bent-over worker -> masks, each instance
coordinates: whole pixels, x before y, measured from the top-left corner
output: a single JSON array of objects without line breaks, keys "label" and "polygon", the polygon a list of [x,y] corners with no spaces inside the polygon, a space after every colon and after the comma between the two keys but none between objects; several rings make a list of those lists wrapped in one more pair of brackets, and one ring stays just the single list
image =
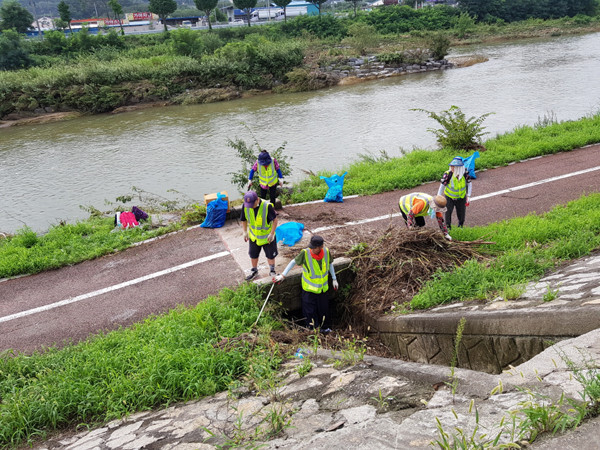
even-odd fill
[{"label": "bent-over worker", "polygon": [[249,243],[249,254],[252,266],[250,273],[245,279],[249,281],[258,276],[258,259],[262,248],[266,256],[270,269],[270,277],[276,277],[275,264],[275,258],[278,253],[275,236],[277,224],[277,214],[272,204],[265,200],[259,199],[257,193],[253,191],[248,191],[244,196],[244,206],[240,218],[243,230],[244,237],[244,241]]},{"label": "bent-over worker", "polygon": [[294,266],[299,264],[303,269],[301,281],[302,285],[302,310],[308,329],[319,329],[324,333],[331,333],[331,323],[329,313],[329,275],[331,275],[332,284],[335,291],[339,288],[329,249],[325,247],[323,237],[313,234],[307,249],[302,250],[298,256],[290,262],[283,272],[275,279],[279,281],[283,280]]},{"label": "bent-over worker", "polygon": [[408,229],[425,226],[425,216],[429,216],[437,219],[439,227],[447,240],[452,240],[448,233],[444,220],[443,214],[446,210],[446,198],[440,195],[433,196],[423,193],[410,193],[400,198],[399,203],[400,210]]}]

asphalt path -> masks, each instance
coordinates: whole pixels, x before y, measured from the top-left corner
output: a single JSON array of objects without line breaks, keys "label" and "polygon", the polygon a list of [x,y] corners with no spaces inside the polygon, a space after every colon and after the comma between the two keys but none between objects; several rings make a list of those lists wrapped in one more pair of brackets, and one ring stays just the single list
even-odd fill
[{"label": "asphalt path", "polygon": [[[239,224],[233,221],[222,230],[196,228],[172,234],[121,252],[65,268],[0,282],[0,351],[8,349],[27,352],[70,341],[78,341],[99,330],[111,330],[137,322],[153,314],[163,313],[179,305],[192,305],[227,286],[232,287],[240,283],[249,264]],[[578,198],[585,193],[600,192],[600,144],[576,150],[520,162],[504,167],[478,172],[473,184],[473,197],[467,212],[466,225],[480,225],[533,213],[543,213],[555,206]],[[368,230],[378,230],[393,223],[403,227],[398,208],[398,198],[409,192],[416,191],[435,194],[439,185],[436,181],[408,190],[390,192],[371,196],[347,198],[343,203],[327,203],[321,202],[285,207],[281,213],[281,219],[302,222],[308,231],[318,232],[327,238],[359,227]],[[279,257],[276,264],[280,272],[289,258]],[[428,220],[428,226],[437,226]]]}]

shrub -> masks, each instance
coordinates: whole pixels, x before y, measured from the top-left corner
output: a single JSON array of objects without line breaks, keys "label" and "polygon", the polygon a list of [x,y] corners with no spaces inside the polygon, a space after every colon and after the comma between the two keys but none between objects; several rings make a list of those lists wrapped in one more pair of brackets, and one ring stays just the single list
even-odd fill
[{"label": "shrub", "polygon": [[286,35],[292,37],[300,37],[307,33],[312,34],[320,38],[334,37],[339,39],[345,37],[347,33],[345,22],[330,15],[316,16],[303,15],[281,24],[281,31]]},{"label": "shrub", "polygon": [[0,70],[14,70],[28,67],[31,63],[31,59],[27,50],[25,49],[23,39],[15,30],[5,30],[0,35]]},{"label": "shrub", "polygon": [[203,43],[198,33],[187,28],[180,28],[170,33],[172,49],[177,55],[184,56],[197,57],[201,56],[203,49]]},{"label": "shrub", "polygon": [[437,141],[442,148],[451,148],[456,150],[477,148],[481,141],[481,137],[488,133],[483,131],[482,123],[487,117],[494,113],[486,113],[479,117],[471,117],[467,120],[465,115],[459,107],[453,105],[447,110],[443,111],[439,114],[418,108],[411,111],[419,111],[427,113],[429,117],[437,121],[443,127],[440,129],[427,128],[437,137]]},{"label": "shrub", "polygon": [[351,24],[348,28],[348,37],[343,40],[342,43],[351,46],[359,55],[365,55],[367,49],[378,46],[380,38],[374,26],[359,22]]},{"label": "shrub", "polygon": [[447,54],[450,47],[450,40],[445,33],[438,32],[430,35],[428,42],[431,55],[435,60],[440,60],[444,59]]},{"label": "shrub", "polygon": [[457,37],[461,39],[465,37],[475,29],[475,19],[471,17],[468,13],[463,12],[456,20],[454,25],[454,29]]}]

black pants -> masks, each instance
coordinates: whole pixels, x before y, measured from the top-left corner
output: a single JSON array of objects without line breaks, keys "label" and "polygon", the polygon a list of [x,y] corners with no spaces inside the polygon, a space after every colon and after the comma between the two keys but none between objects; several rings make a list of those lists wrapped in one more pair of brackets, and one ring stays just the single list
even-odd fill
[{"label": "black pants", "polygon": [[453,199],[446,196],[447,202],[446,206],[447,210],[445,214],[445,221],[449,230],[451,226],[452,213],[455,208],[458,221],[458,226],[461,227],[464,225],[466,212],[466,198]]},{"label": "black pants", "polygon": [[302,293],[302,309],[303,315],[306,321],[306,326],[311,329],[317,328],[324,329],[331,328],[331,325],[329,315],[329,293],[325,292],[317,294],[303,290]]},{"label": "black pants", "polygon": [[[425,217],[423,216],[419,216],[415,217],[415,226],[418,227],[424,227],[425,225]],[[406,224],[408,225],[408,218],[404,211],[400,210],[401,213],[403,218],[404,218]]]},{"label": "black pants", "polygon": [[267,189],[263,189],[261,185],[260,190],[259,197],[263,199],[267,199],[267,193],[269,193],[270,201],[273,205],[275,205],[275,201],[277,197],[277,184],[273,186],[271,186]]}]

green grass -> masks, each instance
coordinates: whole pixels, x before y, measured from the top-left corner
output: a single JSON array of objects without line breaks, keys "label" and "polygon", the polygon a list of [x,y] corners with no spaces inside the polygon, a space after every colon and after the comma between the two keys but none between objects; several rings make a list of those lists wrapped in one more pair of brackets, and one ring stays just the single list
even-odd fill
[{"label": "green grass", "polygon": [[[243,341],[224,349],[215,345],[225,338],[232,338],[250,330],[258,314],[260,303],[258,287],[250,284],[245,284],[234,291],[225,288],[217,297],[210,297],[194,308],[178,308],[163,316],[152,317],[129,328],[94,336],[85,342],[28,356],[3,354],[0,360],[0,447],[13,446],[44,436],[47,432],[74,426],[86,426],[105,422],[138,411],[167,406],[172,403],[208,396],[226,389],[230,383],[249,372],[270,376],[280,361],[277,349],[261,342],[255,347]],[[272,319],[262,315],[261,326],[273,327]]]},{"label": "green grass", "polygon": [[[480,152],[480,158],[476,159],[475,166],[479,170],[501,166],[519,160],[571,150],[587,145],[600,142],[600,113],[577,120],[558,123],[542,128],[527,126],[522,126],[485,142],[486,151]],[[338,174],[348,171],[344,185],[344,195],[367,195],[399,189],[409,189],[426,182],[438,180],[447,168],[448,163],[455,155],[468,156],[473,152],[463,152],[447,149],[434,151],[415,150],[399,158],[369,157],[338,169]],[[327,189],[325,182],[319,178],[320,175],[329,176],[334,172],[323,171],[296,184],[288,200],[293,203],[319,199],[325,196]]]},{"label": "green grass", "polygon": [[494,241],[495,245],[485,245],[482,250],[496,257],[489,262],[468,261],[462,266],[448,272],[439,271],[421,290],[411,301],[410,306],[414,309],[423,309],[455,301],[486,298],[510,285],[521,284],[539,278],[562,262],[584,256],[600,246],[600,194],[592,194],[571,202],[564,206],[558,206],[549,212],[539,216],[533,214],[485,226],[452,230],[453,238],[463,241],[467,241],[480,239]]},{"label": "green grass", "polygon": [[143,227],[114,232],[113,218],[92,218],[74,224],[58,225],[51,227],[47,233],[40,236],[27,227],[18,231],[16,235],[7,239],[0,240],[0,278],[30,273],[35,273],[77,263],[130,247],[134,243],[166,233],[180,226],[176,225],[150,230]]}]

